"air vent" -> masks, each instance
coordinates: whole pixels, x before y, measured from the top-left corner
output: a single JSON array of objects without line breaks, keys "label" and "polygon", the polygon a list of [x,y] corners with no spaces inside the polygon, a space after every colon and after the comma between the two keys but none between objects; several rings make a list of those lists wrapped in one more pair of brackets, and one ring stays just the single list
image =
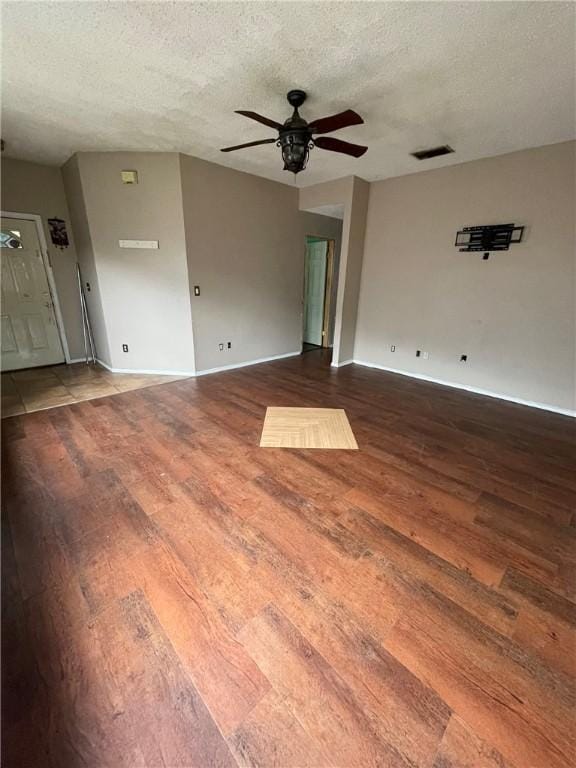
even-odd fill
[{"label": "air vent", "polygon": [[447,145],[437,147],[426,150],[418,151],[410,154],[418,160],[424,160],[448,154],[455,152],[451,147]]}]

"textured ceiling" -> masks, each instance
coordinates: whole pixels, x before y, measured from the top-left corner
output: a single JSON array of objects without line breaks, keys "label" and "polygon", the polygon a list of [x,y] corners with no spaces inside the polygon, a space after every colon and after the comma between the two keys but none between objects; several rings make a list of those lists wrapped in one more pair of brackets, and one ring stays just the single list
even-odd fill
[{"label": "textured ceiling", "polygon": [[[224,155],[217,150],[222,146],[273,136],[269,129],[233,113],[233,109],[250,109],[283,122],[290,112],[284,94],[291,87],[306,88],[310,97],[301,111],[308,120],[353,107],[367,123],[333,135],[370,146],[367,155],[358,160],[316,149],[312,152],[308,169],[297,178],[300,186],[352,174],[371,180],[395,176],[574,138],[574,4],[559,2],[209,2],[18,2],[3,2],[3,132],[8,156],[61,165],[74,151],[101,150],[179,151],[291,184],[294,177],[281,170],[280,152],[273,144]],[[409,156],[410,151],[446,143],[457,151],[453,155],[420,163]]]}]

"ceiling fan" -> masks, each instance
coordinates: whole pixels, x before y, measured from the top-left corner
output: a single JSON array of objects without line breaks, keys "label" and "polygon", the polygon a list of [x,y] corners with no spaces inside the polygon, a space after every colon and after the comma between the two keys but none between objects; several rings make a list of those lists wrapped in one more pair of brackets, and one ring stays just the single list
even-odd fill
[{"label": "ceiling fan", "polygon": [[356,157],[360,157],[367,151],[367,147],[340,140],[336,138],[314,135],[329,133],[339,129],[364,123],[363,119],[354,110],[349,110],[307,123],[299,114],[298,109],[306,100],[306,92],[298,89],[288,91],[287,98],[294,110],[293,114],[282,124],[251,111],[236,110],[237,114],[243,115],[278,131],[279,137],[254,141],[221,149],[222,153],[259,145],[276,143],[281,149],[285,169],[296,174],[303,170],[306,166],[310,149],[315,147]]}]

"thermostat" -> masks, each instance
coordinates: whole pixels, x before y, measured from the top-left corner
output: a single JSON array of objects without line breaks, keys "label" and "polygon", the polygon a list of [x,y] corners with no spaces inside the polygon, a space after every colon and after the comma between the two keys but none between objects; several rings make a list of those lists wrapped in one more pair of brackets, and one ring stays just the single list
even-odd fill
[{"label": "thermostat", "polygon": [[137,171],[133,170],[122,170],[121,173],[121,179],[124,184],[138,184],[138,175]]}]

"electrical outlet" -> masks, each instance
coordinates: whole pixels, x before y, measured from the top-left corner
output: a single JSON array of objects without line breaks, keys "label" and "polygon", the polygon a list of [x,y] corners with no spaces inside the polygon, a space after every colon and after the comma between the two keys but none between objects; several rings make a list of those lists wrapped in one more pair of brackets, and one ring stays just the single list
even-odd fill
[{"label": "electrical outlet", "polygon": [[391,352],[395,352],[396,351],[396,347],[395,345],[391,345],[390,350]]},{"label": "electrical outlet", "polygon": [[122,344],[122,348],[123,352],[127,353],[129,350],[129,348],[127,344]]},{"label": "electrical outlet", "polygon": [[224,350],[224,345],[223,343],[219,343],[219,350],[222,351]]},{"label": "electrical outlet", "polygon": [[194,296],[200,296],[200,286],[196,285],[194,287]]},{"label": "electrical outlet", "polygon": [[422,355],[424,359],[428,359],[429,357],[429,353],[425,351],[424,353],[423,351],[423,355]]},{"label": "electrical outlet", "polygon": [[460,362],[467,362],[467,354],[462,354],[460,357]]},{"label": "electrical outlet", "polygon": [[230,349],[231,349],[232,346],[230,341],[228,341],[227,344],[227,348]]}]

